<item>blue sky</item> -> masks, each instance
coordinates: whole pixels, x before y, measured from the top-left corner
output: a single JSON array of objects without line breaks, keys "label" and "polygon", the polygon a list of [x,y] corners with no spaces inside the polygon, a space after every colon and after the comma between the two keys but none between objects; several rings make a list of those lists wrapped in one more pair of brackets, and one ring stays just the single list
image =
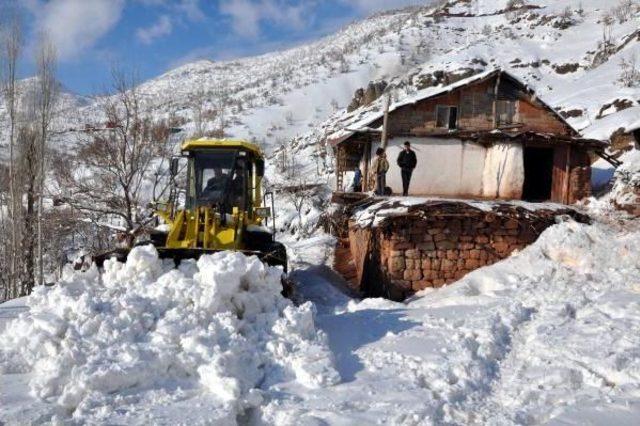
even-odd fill
[{"label": "blue sky", "polygon": [[121,68],[135,70],[141,81],[156,76],[178,65],[198,59],[224,60],[282,49],[330,34],[346,24],[375,12],[413,4],[422,4],[426,0],[0,0],[0,4],[18,4],[25,24],[25,56],[22,62],[22,73],[25,77],[34,71],[30,56],[37,33],[47,31],[57,48],[59,59],[59,78],[67,88],[81,94],[99,93],[108,86],[110,70],[115,63]]}]

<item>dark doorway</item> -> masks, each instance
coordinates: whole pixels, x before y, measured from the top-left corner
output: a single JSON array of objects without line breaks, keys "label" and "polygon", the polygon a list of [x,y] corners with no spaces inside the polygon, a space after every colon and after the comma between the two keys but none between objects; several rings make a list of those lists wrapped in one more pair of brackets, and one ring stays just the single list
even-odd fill
[{"label": "dark doorway", "polygon": [[524,165],[525,177],[523,191],[523,200],[530,201],[546,201],[551,198],[554,150],[551,148],[543,148],[525,147],[524,154]]}]

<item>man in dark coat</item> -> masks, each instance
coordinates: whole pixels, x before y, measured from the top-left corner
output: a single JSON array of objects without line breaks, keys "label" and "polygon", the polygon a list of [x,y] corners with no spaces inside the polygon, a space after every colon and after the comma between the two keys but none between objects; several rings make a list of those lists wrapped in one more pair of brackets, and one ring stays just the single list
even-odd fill
[{"label": "man in dark coat", "polygon": [[401,172],[403,185],[403,196],[407,196],[411,179],[412,173],[415,168],[417,164],[417,160],[415,152],[411,149],[409,140],[404,143],[404,149],[400,153],[397,160],[397,165],[401,168]]}]

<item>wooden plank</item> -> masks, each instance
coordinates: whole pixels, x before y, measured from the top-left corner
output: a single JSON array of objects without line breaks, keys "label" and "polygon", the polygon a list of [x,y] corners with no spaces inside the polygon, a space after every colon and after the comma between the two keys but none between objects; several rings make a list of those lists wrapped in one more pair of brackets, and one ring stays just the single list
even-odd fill
[{"label": "wooden plank", "polygon": [[566,179],[569,177],[566,175],[566,171],[568,160],[568,148],[566,144],[555,146],[554,155],[552,177],[552,182],[551,201],[555,202],[564,203],[566,198],[565,199]]},{"label": "wooden plank", "polygon": [[369,165],[371,158],[371,142],[370,140],[365,144],[364,163],[364,169],[362,177],[362,191],[366,193],[369,189]]},{"label": "wooden plank", "polygon": [[568,145],[567,150],[567,159],[565,169],[564,201],[567,205],[570,203],[571,185],[571,158],[572,154],[571,145]]}]

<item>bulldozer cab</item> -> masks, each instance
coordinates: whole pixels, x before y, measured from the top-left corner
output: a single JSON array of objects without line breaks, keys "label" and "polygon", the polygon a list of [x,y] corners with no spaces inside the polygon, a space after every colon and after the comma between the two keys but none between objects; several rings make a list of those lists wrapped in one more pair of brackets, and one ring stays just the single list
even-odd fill
[{"label": "bulldozer cab", "polygon": [[253,153],[238,149],[233,150],[227,149],[203,149],[189,152],[186,206],[187,210],[193,210],[199,207],[217,208],[223,214],[233,214],[234,207],[239,211],[246,212],[248,219],[254,219],[254,207],[259,207],[260,196],[253,193],[261,181],[263,172],[263,160]]}]

